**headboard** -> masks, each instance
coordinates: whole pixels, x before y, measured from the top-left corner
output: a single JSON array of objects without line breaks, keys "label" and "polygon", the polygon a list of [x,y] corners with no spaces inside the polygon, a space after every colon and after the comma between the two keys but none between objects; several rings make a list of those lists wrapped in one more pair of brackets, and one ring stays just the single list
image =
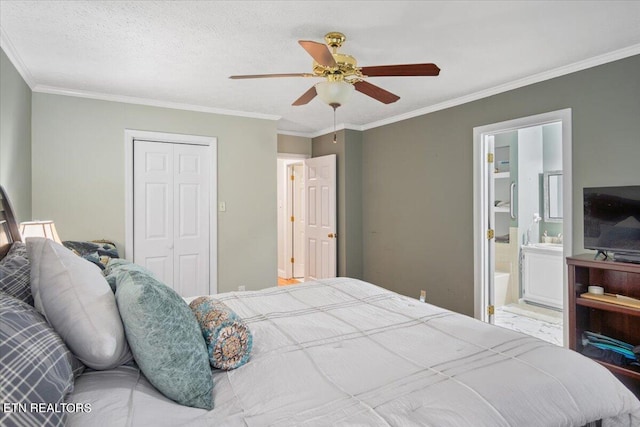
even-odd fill
[{"label": "headboard", "polygon": [[15,215],[8,197],[3,187],[0,185],[0,259],[4,258],[4,257],[10,248],[13,242],[21,241],[21,237]]}]

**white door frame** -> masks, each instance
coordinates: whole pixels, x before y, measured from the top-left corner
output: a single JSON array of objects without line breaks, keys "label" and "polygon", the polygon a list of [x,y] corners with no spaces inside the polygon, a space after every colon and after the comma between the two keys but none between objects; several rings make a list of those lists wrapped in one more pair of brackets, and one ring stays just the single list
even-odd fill
[{"label": "white door frame", "polygon": [[[304,163],[304,160],[310,158],[310,155],[304,154],[282,153],[278,153],[277,158],[279,160],[284,160],[283,165],[285,169],[284,171],[285,177],[278,176],[278,180],[283,179],[285,180],[284,189],[284,200],[286,204],[286,208],[282,210],[283,218],[278,219],[284,221],[284,224],[287,224],[290,216],[291,216],[289,203],[290,197],[290,189],[289,182],[286,177],[287,173],[287,169],[289,165],[297,163]],[[284,270],[278,272],[286,278],[293,277],[293,269],[291,263],[286,261],[293,256],[293,250],[290,243],[293,237],[291,234],[290,227],[285,226],[282,231],[283,235],[283,254],[282,254],[284,261]]]},{"label": "white door frame", "polygon": [[[473,133],[474,218],[474,317],[487,322],[488,316],[485,308],[489,299],[487,293],[488,267],[489,255],[486,246],[486,225],[489,220],[489,212],[486,208],[488,201],[488,179],[486,157],[482,154],[486,151],[484,146],[487,135],[504,132],[561,121],[562,125],[563,200],[563,257],[572,256],[573,230],[572,218],[573,208],[572,173],[572,127],[571,123],[572,113],[570,108],[541,114],[487,125],[474,128]],[[565,347],[568,343],[568,311],[566,303],[568,301],[567,268],[565,263],[563,270],[563,293],[564,297],[563,310],[563,326]]]},{"label": "white door frame", "polygon": [[216,294],[218,290],[217,245],[217,138],[213,137],[182,134],[125,129],[125,234],[125,250],[124,257],[132,262],[133,252],[133,217],[134,213],[133,204],[133,158],[134,140],[144,140],[148,141],[181,144],[202,145],[210,147],[210,164],[211,168],[210,181],[210,204],[209,208],[210,230],[210,257],[209,266],[210,270],[209,279],[209,286],[210,294]]},{"label": "white door frame", "polygon": [[[286,164],[287,173],[294,176],[296,180],[289,180],[286,187],[287,191],[287,205],[288,215],[295,220],[286,222],[285,239],[289,239],[289,253],[285,254],[296,261],[288,263],[290,273],[289,278],[298,279],[305,277],[304,259],[305,261],[304,240],[300,240],[300,232],[304,233],[305,209],[304,196],[300,197],[300,185],[302,185],[302,191],[304,195],[305,182],[304,170],[305,165],[303,161]],[[298,168],[302,171],[298,176],[294,168]]]}]

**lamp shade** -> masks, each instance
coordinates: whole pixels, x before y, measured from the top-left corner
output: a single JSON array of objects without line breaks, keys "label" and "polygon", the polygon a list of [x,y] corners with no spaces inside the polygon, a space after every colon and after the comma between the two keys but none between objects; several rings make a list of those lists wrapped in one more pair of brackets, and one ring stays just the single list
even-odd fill
[{"label": "lamp shade", "polygon": [[326,81],[318,83],[315,86],[316,91],[321,100],[331,106],[336,108],[344,104],[348,100],[355,89],[353,85],[341,80],[339,81]]},{"label": "lamp shade", "polygon": [[55,241],[61,244],[61,241],[57,233],[55,225],[53,221],[47,220],[45,221],[36,221],[24,222],[20,223],[20,231],[23,239],[30,237],[42,237],[50,239]]}]

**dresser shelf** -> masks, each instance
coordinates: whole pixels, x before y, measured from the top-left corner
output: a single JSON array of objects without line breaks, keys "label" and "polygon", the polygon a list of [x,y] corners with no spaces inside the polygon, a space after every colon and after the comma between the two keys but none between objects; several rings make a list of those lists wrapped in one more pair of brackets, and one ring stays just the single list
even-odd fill
[{"label": "dresser shelf", "polygon": [[576,300],[576,304],[582,306],[589,307],[595,309],[603,310],[613,312],[620,313],[634,317],[640,317],[640,309],[633,308],[601,301],[594,300],[578,297]]},{"label": "dresser shelf", "polygon": [[636,381],[640,381],[640,369],[626,368],[611,364],[603,361],[595,360],[595,361],[604,366],[614,373],[624,376]]}]

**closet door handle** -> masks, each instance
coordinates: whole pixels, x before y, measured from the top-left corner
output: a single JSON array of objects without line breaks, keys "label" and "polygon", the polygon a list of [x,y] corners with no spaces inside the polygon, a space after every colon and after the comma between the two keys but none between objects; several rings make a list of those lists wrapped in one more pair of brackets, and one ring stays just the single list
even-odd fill
[{"label": "closet door handle", "polygon": [[516,183],[512,182],[510,186],[510,215],[511,219],[516,219],[514,204],[514,199]]}]

